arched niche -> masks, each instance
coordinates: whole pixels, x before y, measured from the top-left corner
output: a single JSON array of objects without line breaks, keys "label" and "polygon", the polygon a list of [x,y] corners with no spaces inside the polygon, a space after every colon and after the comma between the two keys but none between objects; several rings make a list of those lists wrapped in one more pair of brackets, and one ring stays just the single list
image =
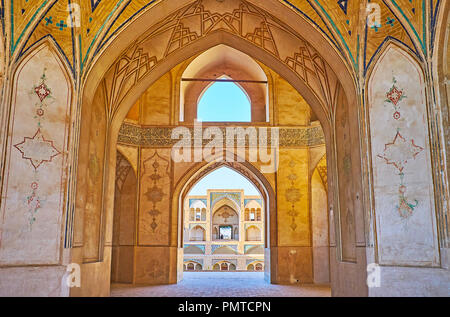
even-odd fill
[{"label": "arched niche", "polygon": [[206,239],[206,230],[201,226],[196,226],[192,228],[191,228],[189,232],[189,241],[205,241]]},{"label": "arched niche", "polygon": [[202,264],[199,263],[194,261],[189,261],[185,262],[183,266],[184,266],[184,271],[201,271],[203,268]]},{"label": "arched niche", "polygon": [[189,206],[189,220],[192,221],[206,221],[206,213],[207,207],[203,201],[199,200],[194,200]]},{"label": "arched niche", "polygon": [[237,202],[232,199],[231,199],[226,196],[226,192],[224,192],[222,197],[215,201],[211,201],[211,207],[213,215],[216,211],[224,206],[228,206],[229,208],[233,209],[237,216],[240,218],[239,216],[241,208],[241,207]]},{"label": "arched niche", "polygon": [[246,236],[245,234],[246,239],[244,239],[248,242],[252,242],[253,241],[258,242],[262,240],[262,234],[260,229],[256,226],[250,226],[246,228]]},{"label": "arched niche", "polygon": [[311,177],[311,217],[312,235],[313,257],[314,282],[319,284],[330,283],[330,241],[328,205],[327,200],[326,162],[325,157],[317,164]]},{"label": "arched niche", "polygon": [[262,245],[254,245],[256,246],[251,246],[249,247],[245,250],[245,254],[251,254],[260,255],[264,254],[264,249]]},{"label": "arched niche", "polygon": [[268,101],[267,76],[261,67],[256,61],[246,54],[234,48],[221,44],[207,50],[196,57],[186,68],[182,74],[180,88],[180,121],[190,123],[197,119],[198,109],[198,105],[206,91],[216,83],[208,81],[195,81],[199,79],[219,80],[217,79],[234,80],[244,80],[250,82],[239,82],[235,83],[247,96],[250,104],[251,118],[250,122],[265,122],[269,119],[268,108]]},{"label": "arched niche", "polygon": [[[70,139],[74,117],[73,111],[74,85],[68,67],[52,39],[46,37],[40,41],[12,67],[10,85],[5,86],[8,106],[5,112],[9,117],[9,126],[2,127],[7,136],[5,151],[4,172],[2,179],[2,197],[0,215],[2,222],[0,232],[0,262],[2,267],[15,266],[16,270],[0,270],[1,288],[19,296],[65,296],[68,292],[68,287],[60,283],[64,274],[66,257],[62,249],[72,245],[63,225],[67,219],[67,209],[73,207],[66,202],[69,183],[67,179],[69,175],[68,162],[72,159]],[[26,287],[16,281],[20,279],[34,281]],[[26,268],[36,267],[32,272]]]},{"label": "arched niche", "polygon": [[264,263],[256,261],[252,262],[253,263],[248,264],[247,269],[249,271],[263,271],[264,269]]},{"label": "arched niche", "polygon": [[440,264],[439,256],[431,161],[428,128],[427,102],[425,81],[421,65],[399,44],[389,41],[384,48],[369,76],[367,101],[369,109],[371,140],[371,155],[373,186],[373,202],[374,214],[373,223],[376,245],[376,262],[384,265],[405,266],[419,266],[432,267]]},{"label": "arched niche", "polygon": [[244,221],[262,221],[263,218],[261,204],[254,199],[252,199],[245,205],[244,216]]},{"label": "arched niche", "polygon": [[213,265],[213,270],[218,271],[234,271],[236,270],[236,266],[235,264],[228,261],[219,261]]},{"label": "arched niche", "polygon": [[133,283],[134,279],[134,250],[136,230],[137,201],[138,183],[136,175],[132,165],[125,156],[118,151],[117,155],[116,178],[113,229],[112,251],[111,264],[111,282],[120,283]]},{"label": "arched niche", "polygon": [[229,199],[223,199],[223,201],[218,202],[217,206],[215,206],[211,214],[212,214],[211,224],[212,228],[217,228],[218,234],[212,240],[237,240],[235,236],[235,229],[239,227],[239,211],[236,211],[232,206]]}]

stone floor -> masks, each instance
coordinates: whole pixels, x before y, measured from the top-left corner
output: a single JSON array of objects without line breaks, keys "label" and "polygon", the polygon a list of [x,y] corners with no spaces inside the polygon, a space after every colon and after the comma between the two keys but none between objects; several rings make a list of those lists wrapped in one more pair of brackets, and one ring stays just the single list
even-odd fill
[{"label": "stone floor", "polygon": [[264,273],[232,272],[185,272],[183,280],[179,283],[175,285],[170,285],[137,287],[125,284],[113,284],[111,288],[111,296],[114,297],[327,297],[331,296],[330,286],[308,285],[295,286],[283,285],[273,285],[264,281]]}]

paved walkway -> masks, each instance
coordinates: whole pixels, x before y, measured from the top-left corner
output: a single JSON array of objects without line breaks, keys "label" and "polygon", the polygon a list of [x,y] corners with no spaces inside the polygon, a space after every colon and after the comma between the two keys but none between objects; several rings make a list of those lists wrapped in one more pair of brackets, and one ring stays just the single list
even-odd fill
[{"label": "paved walkway", "polygon": [[283,285],[273,285],[264,281],[264,273],[232,272],[185,272],[183,281],[175,285],[150,286],[140,287],[124,284],[113,284],[111,290],[111,297],[327,297],[331,295],[331,291],[329,286],[310,285],[295,286]]}]

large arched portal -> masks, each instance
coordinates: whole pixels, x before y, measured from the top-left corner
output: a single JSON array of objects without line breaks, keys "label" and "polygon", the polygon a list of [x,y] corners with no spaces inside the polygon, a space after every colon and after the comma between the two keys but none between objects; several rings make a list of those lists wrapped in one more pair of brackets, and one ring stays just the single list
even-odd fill
[{"label": "large arched portal", "polygon": [[[360,199],[352,199],[361,193],[360,153],[354,145],[359,143],[359,137],[355,91],[338,59],[334,70],[319,53],[322,46],[314,47],[296,31],[250,2],[234,0],[212,5],[212,1],[197,1],[178,10],[144,32],[118,56],[110,49],[127,41],[113,42],[93,67],[86,81],[83,100],[79,157],[77,202],[86,201],[83,193],[93,190],[81,185],[93,169],[85,168],[97,159],[105,162],[95,176],[103,181],[103,186],[97,189],[99,199],[83,208],[83,216],[75,214],[75,232],[89,219],[83,234],[75,234],[84,244],[83,251],[77,258],[85,271],[93,273],[108,269],[108,247],[111,236],[110,224],[112,203],[109,194],[114,178],[115,145],[125,137],[134,144],[157,144],[165,146],[166,150],[142,149],[136,154],[139,168],[150,178],[153,172],[161,177],[159,185],[144,189],[141,182],[141,202],[145,199],[142,191],[147,190],[148,198],[138,216],[151,215],[138,237],[139,247],[135,259],[152,259],[155,270],[145,273],[153,276],[157,283],[172,283],[176,281],[176,272],[173,268],[176,262],[177,246],[176,222],[177,210],[172,207],[164,213],[154,206],[178,194],[172,191],[167,199],[157,188],[171,188],[173,174],[180,173],[171,162],[169,146],[174,144],[161,126],[176,126],[180,124],[178,84],[172,86],[171,106],[159,110],[148,116],[150,124],[159,127],[152,130],[142,130],[137,127],[122,125],[124,119],[152,85],[159,85],[163,77],[169,81],[179,77],[192,57],[219,44],[227,45],[256,59],[258,63],[274,71],[272,75],[285,81],[301,94],[304,103],[312,108],[311,117],[320,121],[324,133],[321,137],[320,125],[312,126],[302,132],[287,128],[283,131],[285,147],[296,147],[296,142],[305,143],[320,139],[325,140],[329,162],[329,208],[336,232],[345,227],[344,234],[337,234],[331,241],[331,254],[336,270],[340,270],[342,260],[342,269],[365,271],[365,255],[363,249],[356,246],[362,240],[364,226]],[[292,207],[284,209],[290,220],[279,222],[276,229],[283,233],[276,258],[289,258],[284,264],[292,270],[303,257],[299,256],[305,247],[299,245],[295,251],[290,242],[294,236],[308,244],[308,237],[298,229],[296,205],[301,199],[292,177],[301,165],[297,155],[287,150],[275,159],[283,167],[277,177],[282,184],[278,205],[283,201]],[[269,113],[269,126],[275,127],[282,121],[286,126],[297,125],[286,120],[288,113],[294,116],[292,122],[296,122],[295,115],[303,110],[299,104],[286,112],[270,111],[277,93],[273,91],[268,94],[268,103],[264,113]],[[272,29],[271,38],[260,41],[249,34],[257,31],[247,22],[256,20]],[[176,38],[170,33],[188,21],[199,21],[191,26],[190,35],[182,38]],[[88,126],[92,126],[86,118],[91,116],[98,120],[97,131],[89,131]],[[223,22],[210,24],[205,17],[214,12]],[[366,292],[364,282],[354,282],[359,295]],[[334,279],[334,290],[338,292],[343,281]],[[156,258],[166,258],[165,265],[155,265]],[[154,86],[152,90],[155,98],[163,86]],[[280,280],[297,281],[291,273]],[[227,18],[239,14],[239,18],[230,23]],[[107,64],[111,65],[107,73],[101,72]],[[335,74],[336,70],[342,70],[340,79]],[[160,120],[168,112],[168,119]],[[91,289],[89,280],[84,285]],[[98,87],[95,92],[90,90],[94,86]],[[162,7],[170,5],[163,1]],[[92,139],[92,132],[98,137]],[[274,79],[268,78],[268,84]]]},{"label": "large arched portal", "polygon": [[[206,230],[206,236],[210,237],[207,227],[208,209],[213,213],[220,210],[221,204],[208,207],[208,203],[198,200],[186,209],[185,197],[170,207],[167,202],[177,197],[178,186],[193,186],[185,176],[206,165],[211,172],[210,164],[224,164],[238,170],[258,187],[261,197],[269,197],[268,192],[273,192],[271,202],[266,201],[260,206],[245,205],[249,209],[246,216],[242,198],[238,206],[229,201],[230,208],[242,216],[233,222],[229,238],[241,237],[246,243],[234,245],[236,252],[254,262],[265,253],[267,279],[273,283],[310,283],[314,282],[313,255],[310,222],[312,206],[310,202],[310,170],[319,159],[324,156],[326,150],[322,128],[308,104],[294,88],[274,71],[243,53],[220,44],[220,49],[252,61],[254,69],[247,73],[237,65],[225,63],[221,70],[226,75],[239,69],[250,100],[257,101],[251,104],[252,113],[259,113],[253,109],[268,109],[269,122],[260,122],[259,116],[253,117],[251,123],[210,122],[201,127],[196,122],[180,123],[169,127],[161,120],[177,120],[166,110],[181,110],[184,106],[178,101],[177,94],[189,95],[184,104],[185,111],[195,106],[190,100],[199,100],[203,90],[197,88],[197,83],[207,82],[221,75],[215,59],[209,59],[203,65],[197,62],[211,51],[216,52],[216,47],[178,65],[151,85],[127,114],[119,134],[120,151],[127,154],[137,167],[140,183],[138,187],[138,210],[133,284],[174,283],[181,278],[183,262],[199,259],[206,253],[210,253],[209,238],[199,240],[196,233]],[[176,87],[185,77],[192,64],[202,69],[209,69],[211,61],[217,72],[209,77],[191,77],[193,84],[177,92]],[[183,233],[188,239],[178,239],[177,250],[173,244],[173,229],[182,230],[184,217],[179,215],[182,210],[191,221]],[[217,230],[216,239],[221,236],[220,228],[226,223],[216,223],[212,215],[212,226]],[[265,81],[251,80],[256,72]],[[178,263],[178,278],[174,279],[175,263]],[[189,253],[188,259],[183,256],[184,245]],[[208,263],[201,263],[204,270],[213,266]],[[270,238],[281,226],[283,232]],[[273,216],[277,209],[282,209],[281,215]],[[247,266],[242,263],[234,263],[241,269]],[[327,210],[321,210],[327,223]],[[283,92],[276,99],[272,98],[278,91]],[[324,275],[329,275],[329,266],[325,264],[326,271]],[[172,99],[162,96],[171,96],[171,92],[176,96]],[[260,220],[262,215],[271,219]],[[323,251],[330,252],[327,244]],[[328,235],[328,223],[324,230]],[[262,222],[256,225],[250,221]],[[231,185],[230,190],[238,190]],[[275,190],[278,186],[278,199]],[[261,102],[267,99],[267,105]]]},{"label": "large arched portal", "polygon": [[[331,282],[332,296],[448,295],[449,274],[448,175],[448,65],[448,1],[349,1],[345,1],[229,0],[92,1],[82,5],[56,1],[1,1],[0,48],[0,295],[109,296],[111,280],[140,284],[169,284],[177,281],[180,246],[180,186],[218,153],[228,154],[219,162],[245,165],[255,175],[262,174],[275,193],[268,223],[278,234],[270,238],[270,278],[274,283],[299,284],[299,267],[312,267],[311,282]],[[198,128],[198,96],[216,80],[233,82],[248,99],[251,110],[243,122],[209,122]],[[232,150],[225,141],[224,151],[213,144],[230,130],[246,134]],[[192,209],[193,219],[202,219],[207,213],[201,202]],[[244,215],[249,222],[258,218],[258,207],[249,205]],[[215,268],[233,269],[234,263],[224,257]],[[186,269],[204,270],[202,262],[186,261]],[[238,232],[239,237],[258,238],[257,229],[246,232]],[[260,253],[260,246],[253,240],[246,254]],[[193,229],[194,239],[202,239],[203,226]],[[201,254],[204,250],[196,245],[187,249],[193,255]],[[226,245],[215,250],[220,253],[235,252]],[[191,146],[190,150],[178,143],[181,137]],[[252,261],[246,266],[255,269],[259,261]],[[261,146],[269,152],[250,151]],[[375,16],[382,25],[371,25]],[[177,160],[194,155],[193,161]],[[328,266],[329,274],[318,273]]]},{"label": "large arched portal", "polygon": [[[20,61],[43,76],[23,83],[20,71],[15,75],[16,91],[26,91],[25,85],[41,85],[35,92],[42,103],[52,89],[67,116],[58,121],[58,131],[67,131],[67,138],[62,137],[54,144],[46,139],[48,131],[42,130],[43,136],[24,133],[25,117],[18,126],[13,124],[6,164],[25,164],[28,159],[26,140],[35,139],[46,144],[47,153],[42,160],[29,159],[36,170],[39,163],[56,161],[61,164],[62,173],[57,182],[61,199],[61,213],[46,224],[52,224],[51,234],[64,236],[49,247],[48,255],[38,254],[32,262],[40,265],[49,261],[58,268],[51,272],[58,276],[63,274],[67,262],[79,264],[82,272],[80,287],[63,288],[72,295],[108,295],[113,242],[114,194],[116,183],[116,166],[118,145],[137,175],[137,205],[134,261],[145,263],[145,269],[133,276],[134,283],[174,283],[177,279],[178,227],[178,209],[172,200],[180,195],[175,186],[187,171],[193,168],[192,164],[175,164],[171,154],[174,141],[171,131],[180,126],[180,77],[193,58],[219,45],[224,45],[248,56],[266,73],[267,80],[249,79],[273,88],[259,94],[252,104],[261,105],[252,110],[252,125],[268,134],[258,134],[258,144],[266,142],[274,151],[253,167],[261,173],[269,174],[275,198],[268,204],[270,217],[277,211],[277,217],[268,222],[278,234],[270,239],[270,267],[278,266],[278,271],[271,270],[271,281],[297,284],[296,269],[311,263],[311,238],[306,229],[310,226],[309,217],[301,217],[303,211],[309,212],[309,186],[299,180],[299,174],[309,175],[311,162],[327,153],[328,183],[328,205],[331,222],[330,247],[333,293],[367,295],[365,283],[365,244],[358,110],[355,80],[340,55],[330,44],[307,20],[276,0],[263,2],[238,0],[220,2],[209,0],[187,1],[163,1],[145,10],[96,53],[91,63],[83,65],[84,73],[75,86],[67,77],[66,64],[47,37],[39,45],[53,47],[42,54],[56,58],[49,71],[63,69],[50,79],[46,78],[32,49]],[[23,185],[23,195],[51,191],[53,185],[32,183]],[[8,212],[7,221],[15,222],[15,202],[6,200],[1,206]],[[2,240],[2,254],[10,254],[20,239]],[[7,185],[19,182],[22,174],[12,172],[1,181]],[[163,106],[150,112],[144,106],[148,100],[156,101]],[[22,266],[27,261],[20,257],[3,263]],[[38,109],[32,114],[38,123],[43,112]],[[280,146],[275,146],[277,140],[275,131],[279,131]],[[23,162],[11,155],[23,154]],[[67,83],[59,92],[58,82]],[[59,252],[59,246],[71,252]],[[193,125],[186,124],[185,128],[191,131]],[[20,99],[19,107],[28,101]]]}]

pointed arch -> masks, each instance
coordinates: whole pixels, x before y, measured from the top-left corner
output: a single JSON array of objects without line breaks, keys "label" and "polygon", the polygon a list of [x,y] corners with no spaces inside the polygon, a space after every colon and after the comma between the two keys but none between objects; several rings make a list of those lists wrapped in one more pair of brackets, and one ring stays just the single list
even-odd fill
[{"label": "pointed arch", "polygon": [[[354,84],[352,72],[347,65],[343,56],[332,46],[321,32],[317,30],[305,16],[299,15],[293,10],[277,0],[269,0],[262,3],[260,1],[250,0],[246,3],[255,7],[258,14],[262,14],[266,11],[272,13],[277,20],[296,21],[290,25],[292,34],[301,34],[304,39],[310,43],[314,43],[318,53],[327,61],[336,74],[340,74],[340,80],[345,82],[344,86],[347,96],[355,95]],[[145,8],[141,14],[133,20],[129,22],[127,26],[122,28],[112,40],[100,49],[85,77],[89,82],[92,78],[96,83],[89,83],[89,86],[97,87],[100,80],[104,75],[105,64],[104,61],[106,57],[109,61],[114,60],[142,34],[147,30],[149,24],[145,21],[160,21],[169,12],[175,12],[188,5],[194,1],[185,0],[174,3],[165,0],[157,5]],[[348,102],[352,103],[356,100],[351,98]],[[85,101],[90,104],[90,99]],[[129,30],[133,30],[130,34]]]},{"label": "pointed arch", "polygon": [[214,215],[217,210],[224,206],[228,206],[233,208],[236,213],[240,212],[241,208],[235,201],[227,197],[222,197],[224,198],[220,198],[218,201],[214,202],[210,202],[213,204],[210,206],[211,210],[211,214]]},{"label": "pointed arch", "polygon": [[375,67],[379,64],[379,62],[389,49],[396,48],[404,52],[410,58],[412,62],[418,64],[423,74],[423,61],[413,52],[411,50],[408,46],[403,43],[395,38],[387,37],[383,42],[378,49],[376,55],[375,53],[372,59],[371,58],[371,63],[367,66],[366,71],[366,86],[369,82]]},{"label": "pointed arch", "polygon": [[[235,163],[210,160],[210,164],[206,162],[198,163],[190,169],[182,176],[174,187],[172,202],[172,211],[178,211],[177,219],[179,224],[183,223],[184,216],[183,214],[185,197],[191,189],[202,177],[219,168],[224,167],[230,168],[239,173],[253,183],[260,193],[264,202],[265,232],[264,236],[265,240],[265,245],[268,250],[272,247],[276,247],[278,238],[277,233],[276,199],[274,191],[268,179],[254,166],[250,162],[238,160],[236,154],[227,153],[226,149],[224,152],[216,154],[217,157],[222,157],[223,153],[235,157]],[[181,247],[183,242],[183,231],[180,225],[178,227],[178,239],[179,247]],[[271,253],[268,252],[265,258],[267,263],[271,263]],[[272,260],[272,266],[276,265]],[[273,276],[270,275],[269,280]]]},{"label": "pointed arch", "polygon": [[47,47],[51,51],[53,55],[57,60],[60,67],[64,74],[66,79],[70,84],[70,89],[74,95],[75,83],[75,79],[73,75],[73,70],[69,63],[67,58],[54,38],[49,34],[38,41],[28,48],[26,52],[17,57],[16,61],[13,65],[12,72],[11,70],[13,81],[17,80],[17,73],[19,73],[21,68],[38,52]]},{"label": "pointed arch", "polygon": [[[44,287],[41,296],[45,292],[62,295],[69,291],[58,281],[60,272],[65,271],[61,261],[64,248],[70,248],[69,235],[70,218],[67,211],[74,206],[66,201],[68,188],[73,184],[68,166],[74,155],[70,138],[73,137],[74,103],[74,83],[68,67],[52,40],[47,38],[41,41],[11,68],[11,80],[6,88],[7,111],[6,115],[10,122],[5,128],[7,135],[4,160],[5,174],[3,178],[3,198],[0,213],[3,220],[2,226],[12,233],[7,235],[2,230],[2,252],[0,252],[0,261],[5,265],[11,264],[17,266],[39,266],[29,278],[23,270],[20,278],[32,279]],[[22,199],[17,197],[30,197],[24,207]],[[23,289],[18,286],[15,292],[22,293]],[[10,252],[20,249],[24,252]],[[36,247],[37,240],[41,244]]]},{"label": "pointed arch", "polygon": [[246,99],[250,106],[250,121],[255,122],[267,122],[271,113],[268,103],[268,91],[266,83],[268,80],[268,74],[257,61],[248,55],[234,48],[223,44],[219,44],[208,49],[191,60],[183,69],[180,79],[180,121],[185,122],[191,122],[198,117],[198,111],[201,110],[200,103],[204,94],[214,85],[220,85],[216,82],[198,81],[194,79],[223,80],[249,80],[254,82],[240,82],[220,83],[221,86],[235,84],[246,95]]},{"label": "pointed arch", "polygon": [[245,230],[245,241],[249,242],[250,241],[254,241],[258,242],[262,240],[262,235],[261,230],[258,226],[254,225],[250,225],[252,226],[248,226]]},{"label": "pointed arch", "polygon": [[[340,187],[335,174],[341,169],[334,165],[343,159],[331,150],[340,151],[342,144],[335,145],[336,137],[333,124],[334,114],[339,105],[345,104],[357,116],[361,108],[354,77],[352,71],[345,62],[343,57],[336,51],[322,34],[312,26],[310,22],[277,0],[269,0],[262,2],[254,0],[245,1],[260,14],[275,21],[277,26],[292,40],[282,42],[292,49],[290,53],[285,54],[281,57],[240,35],[226,30],[216,30],[198,38],[194,41],[171,52],[163,58],[153,58],[153,54],[140,49],[139,41],[162,25],[165,18],[177,18],[176,13],[194,1],[181,0],[181,1],[164,1],[143,11],[141,15],[120,31],[114,39],[102,48],[104,50],[92,61],[92,67],[84,74],[80,88],[82,110],[92,107],[95,96],[107,93],[108,76],[119,67],[118,61],[120,57],[137,58],[143,53],[147,54],[150,70],[139,80],[134,83],[128,82],[130,90],[119,91],[118,103],[108,104],[108,112],[115,115],[111,118],[107,118],[107,132],[105,144],[99,143],[105,153],[105,164],[104,187],[101,192],[104,208],[104,220],[112,218],[109,213],[112,199],[110,192],[114,176],[115,157],[114,153],[120,127],[129,110],[142,93],[156,80],[179,64],[210,48],[219,44],[227,45],[258,59],[262,63],[274,71],[301,93],[308,104],[312,107],[323,126],[327,147],[332,165],[333,176],[330,183],[335,188],[347,188],[346,180],[342,181]],[[298,67],[303,68],[298,63],[302,56],[298,51],[299,46],[306,45],[309,49],[303,50],[312,56],[314,70],[319,72],[318,80],[308,84],[304,79],[309,74],[302,74]],[[269,240],[268,246],[276,242],[276,219],[272,216],[276,206],[273,194],[265,207],[272,212],[264,214],[271,219],[265,223],[270,226],[270,234],[265,235]],[[361,158],[357,148],[351,152],[354,159],[352,174],[358,179],[362,176],[357,169]],[[359,128],[355,119],[352,124],[349,132],[352,137],[351,144],[360,144]],[[172,219],[178,219],[176,212],[183,203],[177,199],[184,186],[179,186],[174,193],[177,198],[173,200]],[[252,168],[258,173],[257,168],[249,164],[248,168],[240,171],[248,177],[252,177]],[[259,188],[266,198],[270,196],[264,188],[269,188],[256,177]],[[358,181],[351,190],[354,194],[361,193]],[[177,233],[173,229],[169,241],[177,241]],[[359,269],[364,270],[362,258],[357,260]],[[333,197],[333,202],[339,204],[338,195]],[[156,21],[150,26],[145,21]],[[86,149],[81,149],[79,155],[83,155]],[[102,229],[102,235],[110,231]],[[243,164],[234,164],[235,169]],[[196,165],[195,168],[201,168],[206,166]],[[338,207],[335,214],[341,214]],[[234,0],[226,3],[238,3]],[[110,223],[102,222],[109,227]],[[282,21],[290,21],[288,25]],[[82,208],[76,208],[81,213]]]},{"label": "pointed arch", "polygon": [[205,241],[206,239],[206,231],[204,227],[199,225],[197,225],[190,229],[189,234],[189,241]]},{"label": "pointed arch", "polygon": [[184,247],[184,253],[187,254],[197,254],[202,255],[206,252],[203,249],[198,246],[194,245],[188,245]]},{"label": "pointed arch", "polygon": [[396,38],[391,36],[387,36],[379,46],[370,58],[369,61],[365,67],[364,70],[365,77],[368,78],[368,73],[370,69],[372,69],[374,64],[376,64],[376,60],[379,58],[380,54],[384,49],[384,47],[390,43],[395,43],[400,46],[404,47],[404,49],[409,51],[409,52],[415,56],[420,59],[420,57],[417,52],[419,52],[418,51],[413,40],[412,40],[410,35],[408,33],[408,35],[412,42],[416,51],[414,51],[408,46]]},{"label": "pointed arch", "polygon": [[[214,82],[212,82],[205,86],[202,91],[199,95],[198,98],[198,103],[202,99],[206,91],[213,85],[214,85]],[[239,82],[236,82],[235,85],[240,88],[240,89],[247,98],[250,104],[251,104],[251,100],[249,95],[247,91],[242,86]],[[233,78],[227,75],[224,74],[216,78],[216,80],[233,80]]]},{"label": "pointed arch", "polygon": [[[440,261],[439,257],[435,207],[433,173],[432,171],[428,121],[428,104],[424,71],[420,62],[406,50],[394,41],[386,45],[370,74],[367,83],[368,122],[370,141],[369,149],[372,186],[371,205],[373,212],[374,243],[376,249],[375,258],[380,264],[397,265],[437,266]],[[410,221],[415,221],[420,227],[409,227],[408,231],[402,231],[401,226]],[[399,232],[395,237],[389,236],[388,231]],[[406,150],[395,153],[400,146],[404,146]],[[374,133],[380,126],[385,133]]]},{"label": "pointed arch", "polygon": [[[216,82],[212,82],[204,88],[198,98],[197,107],[197,118],[204,122],[252,122],[252,103],[248,93],[238,82],[220,82],[221,79],[232,80],[232,78],[223,74],[222,76],[218,77]],[[215,91],[216,96],[219,92],[217,91],[223,88],[219,86],[225,84],[231,86],[226,90],[230,92],[232,90],[240,92],[232,93],[230,98],[226,100],[226,105],[219,104],[222,101],[221,96],[215,98],[213,103],[211,100],[214,95],[212,95],[211,91]],[[220,111],[220,106],[228,106],[232,107],[226,111],[232,114],[231,120],[227,120],[223,119],[224,113]],[[218,98],[220,102],[215,102]],[[245,102],[244,100],[243,96],[245,96]],[[209,101],[205,101],[207,98]]]}]

